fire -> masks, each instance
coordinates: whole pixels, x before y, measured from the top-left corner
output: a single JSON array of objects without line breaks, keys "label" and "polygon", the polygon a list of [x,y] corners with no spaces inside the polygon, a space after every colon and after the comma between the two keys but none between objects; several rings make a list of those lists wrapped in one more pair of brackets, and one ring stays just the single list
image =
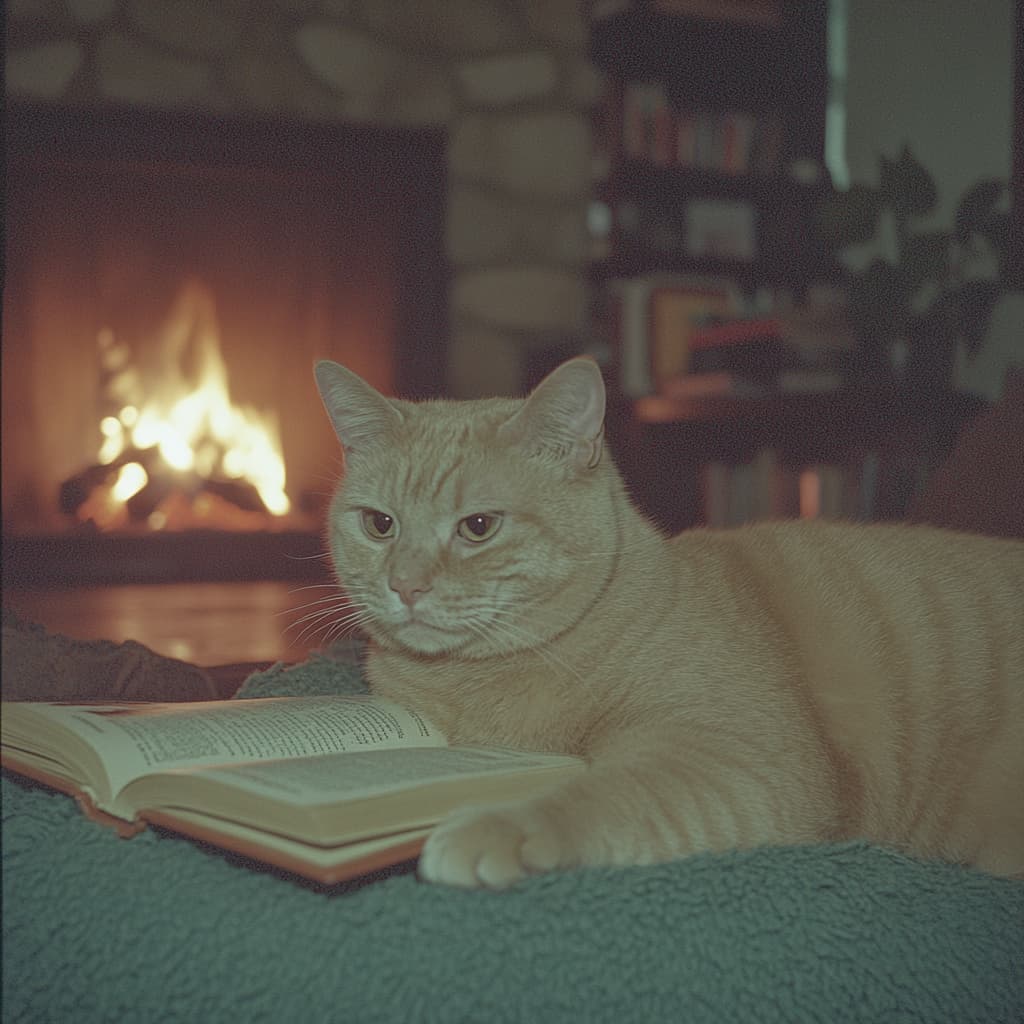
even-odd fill
[{"label": "fire", "polygon": [[[130,349],[105,328],[99,332],[98,342],[108,413],[101,418],[97,464],[109,468],[101,483],[76,510],[77,516],[107,527],[123,525],[127,519],[127,503],[150,487],[167,494],[146,514],[150,527],[163,529],[172,513],[181,520],[182,493],[191,494],[191,512],[200,520],[208,518],[211,504],[227,488],[244,497],[252,490],[259,500],[241,500],[234,513],[254,513],[249,505],[262,504],[260,512],[283,518],[292,508],[285,490],[286,473],[276,416],[231,402],[226,367],[221,352],[214,299],[210,290],[198,280],[185,282],[156,341],[160,361],[156,372],[144,378],[132,361]],[[167,486],[166,481],[177,481],[178,487]]]}]

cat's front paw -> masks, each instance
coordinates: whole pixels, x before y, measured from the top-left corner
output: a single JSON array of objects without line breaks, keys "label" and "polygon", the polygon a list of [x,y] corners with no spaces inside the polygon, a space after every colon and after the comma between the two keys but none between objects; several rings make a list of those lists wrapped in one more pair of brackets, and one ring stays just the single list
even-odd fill
[{"label": "cat's front paw", "polygon": [[512,885],[528,875],[552,870],[567,865],[567,845],[552,821],[538,808],[527,802],[490,808],[465,808],[448,816],[430,835],[421,854],[418,869],[420,877],[431,882],[471,888],[484,887],[498,889]]}]

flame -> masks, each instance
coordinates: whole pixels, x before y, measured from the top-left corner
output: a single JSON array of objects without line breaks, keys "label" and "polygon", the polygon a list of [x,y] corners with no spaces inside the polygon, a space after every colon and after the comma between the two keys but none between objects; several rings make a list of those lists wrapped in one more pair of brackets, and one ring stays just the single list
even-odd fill
[{"label": "flame", "polygon": [[148,475],[142,465],[136,462],[130,462],[121,467],[116,480],[111,490],[112,497],[119,502],[126,502],[143,488],[148,481]]},{"label": "flame", "polygon": [[[223,478],[246,481],[254,487],[267,510],[274,516],[285,516],[292,506],[285,492],[286,473],[276,416],[232,403],[228,387],[226,366],[221,354],[214,299],[208,287],[192,279],[183,285],[158,340],[161,364],[147,390],[128,350],[106,327],[98,335],[101,363],[106,379],[106,398],[117,409],[101,419],[98,462],[109,466],[127,454],[154,452],[170,473],[193,473],[204,479]],[[108,496],[122,504],[144,487],[152,473],[134,459],[121,466]],[[187,379],[183,369],[186,355],[195,368],[194,379]],[[159,526],[160,515],[152,525]]]}]

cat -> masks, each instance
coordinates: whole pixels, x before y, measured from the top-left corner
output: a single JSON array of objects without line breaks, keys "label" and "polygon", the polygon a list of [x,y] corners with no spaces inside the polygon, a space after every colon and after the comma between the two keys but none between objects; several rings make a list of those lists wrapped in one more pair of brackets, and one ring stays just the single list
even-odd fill
[{"label": "cat", "polygon": [[634,507],[603,443],[605,391],[598,364],[582,356],[560,365],[524,399],[412,402],[386,398],[342,366],[323,360],[314,368],[319,391],[344,452],[344,473],[328,513],[328,540],[337,575],[354,608],[347,621],[364,628],[371,641],[366,670],[371,691],[423,713],[456,744],[491,744],[583,755],[588,770],[531,800],[462,809],[438,824],[425,844],[417,870],[425,880],[465,887],[504,888],[531,874],[580,865],[647,865],[702,851],[859,838],[1005,875],[1024,875],[1024,542],[904,525],[790,521],[664,536]]}]

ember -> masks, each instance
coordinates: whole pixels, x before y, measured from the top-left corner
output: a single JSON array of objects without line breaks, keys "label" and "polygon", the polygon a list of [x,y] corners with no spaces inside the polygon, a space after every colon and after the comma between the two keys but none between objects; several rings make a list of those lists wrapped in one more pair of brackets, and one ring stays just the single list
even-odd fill
[{"label": "ember", "polygon": [[132,357],[131,349],[106,328],[97,335],[105,407],[100,423],[96,463],[63,482],[60,489],[60,511],[104,530],[132,528],[169,531],[194,527],[247,530],[283,527],[292,505],[285,491],[285,470],[276,416],[232,403],[227,382],[227,371],[220,349],[215,299],[202,281],[186,280],[152,348],[157,358],[146,371]]}]

